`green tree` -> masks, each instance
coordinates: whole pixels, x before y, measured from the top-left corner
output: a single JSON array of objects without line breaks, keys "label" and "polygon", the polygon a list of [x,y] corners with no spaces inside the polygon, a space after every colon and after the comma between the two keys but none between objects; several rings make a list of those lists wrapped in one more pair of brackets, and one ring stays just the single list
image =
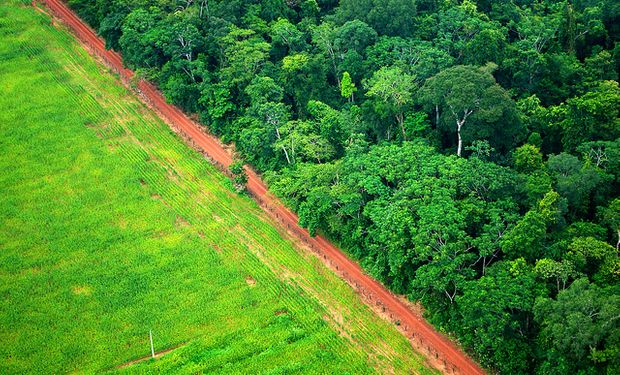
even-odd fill
[{"label": "green tree", "polygon": [[562,141],[566,150],[571,151],[575,150],[577,146],[585,142],[598,140],[609,141],[614,140],[620,136],[620,88],[617,81],[602,81],[594,89],[581,96],[570,99],[562,107],[562,118],[560,125],[563,130],[563,136]]},{"label": "green tree", "polygon": [[351,51],[357,52],[358,54],[362,54],[367,47],[374,44],[377,38],[377,34],[375,30],[367,24],[359,20],[353,20],[345,23],[336,29],[335,41],[334,41],[336,48],[344,53]]},{"label": "green tree", "polygon": [[576,270],[587,275],[596,282],[601,280],[605,280],[609,275],[603,275],[599,273],[604,265],[614,263],[618,258],[618,250],[607,243],[599,240],[593,237],[576,237],[570,244],[566,256],[575,266]]},{"label": "green tree", "polygon": [[317,124],[310,121],[294,120],[288,122],[280,128],[277,129],[278,139],[274,145],[275,149],[281,149],[286,156],[288,164],[292,164],[298,161],[314,161],[319,163],[330,160],[335,155],[335,150],[328,140],[320,135]]},{"label": "green tree", "polygon": [[366,96],[370,97],[375,99],[375,110],[379,113],[386,116],[394,116],[398,125],[401,130],[403,139],[407,140],[406,130],[404,126],[405,120],[405,111],[407,106],[411,104],[413,97],[413,91],[415,87],[412,76],[405,73],[398,67],[385,67],[377,71],[373,75],[369,80],[365,81],[365,86],[367,90]]},{"label": "green tree", "polygon": [[539,201],[538,206],[526,213],[506,234],[501,241],[501,245],[504,252],[510,259],[524,258],[530,262],[545,257],[545,248],[548,244],[549,240],[549,233],[554,226],[562,222],[565,209],[565,202],[556,191],[550,191]]},{"label": "green tree", "polygon": [[305,46],[305,35],[293,24],[287,19],[280,18],[271,24],[270,29],[270,34],[272,39],[272,43],[274,47],[282,46],[286,47],[287,52],[298,52],[303,50]]},{"label": "green tree", "polygon": [[514,150],[514,158],[515,168],[518,172],[525,173],[530,173],[541,170],[544,165],[540,151],[536,146],[530,144],[526,144]]},{"label": "green tree", "polygon": [[161,17],[161,11],[157,8],[152,7],[148,10],[139,8],[133,11],[128,15],[123,23],[122,30],[122,35],[119,40],[119,44],[123,52],[123,57],[125,62],[129,67],[136,68],[140,67],[151,68],[161,67],[164,61],[161,50],[157,46],[157,41],[160,36],[160,31],[158,27]]},{"label": "green tree", "polygon": [[568,260],[556,261],[548,258],[544,258],[537,261],[534,270],[539,277],[546,280],[551,279],[555,281],[556,287],[558,293],[568,287],[567,282],[571,279],[576,278],[579,274],[575,268],[575,264]]},{"label": "green tree", "polygon": [[606,225],[609,229],[616,241],[616,249],[620,251],[620,199],[617,198],[611,201],[607,207],[598,207],[598,215],[602,224]]},{"label": "green tree", "polygon": [[508,144],[511,144],[522,135],[522,126],[516,115],[515,105],[506,91],[499,86],[487,68],[481,68],[470,66],[456,66],[447,69],[427,80],[419,93],[419,101],[430,111],[434,111],[439,125],[447,125],[451,132],[456,132],[457,138],[457,155],[462,156],[464,137],[466,141],[476,139],[487,139],[494,146],[501,145],[506,147],[506,139],[511,139]]},{"label": "green tree", "polygon": [[[537,301],[534,310],[536,319],[542,327],[540,337],[541,342],[545,351],[545,359],[539,371],[546,372],[556,369],[566,373],[578,373],[587,369],[597,368],[602,371],[601,365],[610,364],[610,369],[618,366],[618,345],[620,345],[620,295],[616,289],[608,288],[603,289],[593,284],[589,283],[587,279],[579,279],[573,283],[571,287],[558,294],[557,300],[541,299]],[[558,363],[562,363],[563,369],[558,367]]]},{"label": "green tree", "polygon": [[558,192],[567,199],[572,214],[577,215],[587,215],[592,201],[597,202],[603,201],[610,183],[613,179],[611,176],[589,164],[585,164],[575,156],[564,153],[557,155],[551,155],[546,163],[550,174],[555,181],[555,187]]},{"label": "green tree", "polygon": [[343,75],[341,82],[341,96],[349,100],[350,103],[354,102],[354,94],[357,90],[357,88],[351,78],[348,72],[344,72]]},{"label": "green tree", "polygon": [[507,57],[504,62],[504,66],[508,69],[512,77],[511,85],[531,94],[536,88],[544,72],[545,64],[545,53],[552,45],[559,31],[561,20],[561,10],[556,6],[551,6],[548,12],[540,12],[531,7],[516,8],[518,14],[513,21],[509,22],[509,26],[517,36],[517,40],[507,48]]},{"label": "green tree", "polygon": [[483,65],[492,62],[497,64],[503,60],[504,51],[506,47],[506,38],[505,31],[498,28],[484,28],[474,36],[471,40],[466,43],[464,53],[465,57],[464,59],[465,63],[473,65]]},{"label": "green tree", "polygon": [[270,45],[257,35],[253,30],[243,29],[232,27],[229,33],[221,39],[224,50],[223,62],[224,67],[220,69],[220,75],[223,80],[234,85],[247,85],[257,74],[262,69],[268,58],[268,53],[270,49]]},{"label": "green tree", "polygon": [[236,161],[229,166],[229,170],[233,177],[233,185],[238,192],[243,192],[246,188],[247,179],[247,174],[244,168],[244,163],[241,161]]},{"label": "green tree", "polygon": [[432,42],[421,40],[382,36],[374,45],[369,46],[366,50],[367,57],[365,63],[368,72],[373,72],[385,66],[397,66],[407,73],[413,75],[417,84],[421,84],[427,79],[438,73],[442,70],[454,64],[454,58],[445,51],[434,46]]},{"label": "green tree", "polygon": [[341,86],[340,79],[341,73],[340,66],[341,52],[336,44],[336,25],[331,22],[324,22],[312,29],[312,41],[330,62],[332,73],[339,87]]},{"label": "green tree", "polygon": [[356,19],[361,20],[368,24],[381,34],[389,35],[410,36],[414,30],[416,11],[416,0],[341,0],[335,16],[342,23]]},{"label": "green tree", "polygon": [[475,2],[466,0],[459,5],[447,7],[429,17],[434,24],[432,38],[436,46],[446,51],[460,63],[468,62],[480,64],[497,59],[502,54],[504,34],[500,29],[499,24],[490,20],[487,15],[478,11]]},{"label": "green tree", "polygon": [[542,294],[542,290],[535,277],[532,268],[526,265],[522,258],[512,261],[502,261],[492,266],[487,274],[479,279],[468,282],[465,287],[462,296],[457,297],[459,324],[456,328],[463,343],[481,353],[486,353],[481,359],[484,365],[497,369],[502,373],[526,373],[530,370],[528,364],[534,356],[534,349],[529,341],[533,328],[531,323],[535,299]]}]

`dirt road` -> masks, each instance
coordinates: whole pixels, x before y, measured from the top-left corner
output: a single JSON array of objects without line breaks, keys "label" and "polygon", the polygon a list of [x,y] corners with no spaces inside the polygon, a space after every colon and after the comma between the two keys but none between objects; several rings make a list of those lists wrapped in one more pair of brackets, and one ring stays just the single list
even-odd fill
[{"label": "dirt road", "polygon": [[[248,177],[247,189],[267,213],[278,221],[291,233],[310,247],[324,262],[338,273],[354,288],[358,291],[366,303],[377,309],[394,322],[400,321],[399,328],[418,350],[426,353],[431,363],[446,373],[481,374],[485,372],[452,342],[438,332],[427,322],[408,307],[378,282],[366,274],[357,263],[353,261],[326,239],[320,236],[310,237],[306,230],[298,226],[298,217],[269,193],[265,184],[255,172],[246,166]],[[145,101],[161,115],[195,147],[199,148],[221,168],[226,169],[232,162],[232,157],[216,138],[204,132],[203,128],[193,121],[175,106],[167,104],[161,93],[150,83],[140,79],[136,86]],[[124,67],[120,54],[105,49],[105,42],[60,0],[42,0],[53,14],[71,29],[81,42],[94,54],[100,57],[113,69],[118,72],[121,78],[126,84],[130,84],[134,72]]]}]

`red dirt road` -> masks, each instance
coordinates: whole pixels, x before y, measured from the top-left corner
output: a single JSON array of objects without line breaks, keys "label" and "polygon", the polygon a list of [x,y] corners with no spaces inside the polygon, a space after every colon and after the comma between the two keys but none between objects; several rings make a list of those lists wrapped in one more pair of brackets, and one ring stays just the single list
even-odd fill
[{"label": "red dirt road", "polygon": [[[278,221],[299,239],[305,243],[364,297],[365,302],[375,308],[380,307],[392,321],[400,321],[400,329],[409,339],[416,348],[427,353],[430,362],[446,373],[477,374],[485,374],[483,370],[451,341],[439,333],[426,321],[415,313],[377,281],[365,274],[359,265],[350,259],[330,242],[321,236],[311,237],[306,230],[298,226],[298,217],[269,193],[266,185],[254,171],[247,167],[248,179],[247,188],[250,193],[260,204],[267,213]],[[215,137],[204,132],[202,127],[192,120],[176,107],[167,103],[161,93],[151,83],[141,80],[136,84],[143,98],[177,130],[183,133],[194,146],[200,149],[220,167],[226,169],[232,162],[232,157]],[[121,57],[118,53],[106,50],[104,41],[60,0],[43,0],[49,10],[64,23],[70,27],[81,42],[94,54],[102,58],[110,67],[118,72],[125,83],[129,83],[135,72],[124,68]]]}]

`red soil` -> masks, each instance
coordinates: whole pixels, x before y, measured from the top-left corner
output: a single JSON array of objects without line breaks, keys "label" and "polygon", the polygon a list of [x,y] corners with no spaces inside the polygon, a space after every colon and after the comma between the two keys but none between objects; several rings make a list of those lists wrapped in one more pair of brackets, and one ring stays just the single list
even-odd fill
[{"label": "red soil", "polygon": [[[353,287],[364,297],[365,301],[375,309],[379,307],[383,313],[395,322],[400,321],[399,328],[409,339],[416,348],[427,353],[431,363],[447,373],[484,374],[483,370],[451,341],[439,333],[427,322],[378,282],[366,274],[357,263],[350,259],[330,242],[321,236],[311,237],[308,231],[298,226],[298,217],[269,193],[265,184],[253,170],[246,166],[248,177],[247,189],[269,215],[277,220],[300,240],[307,244],[326,263],[333,268]],[[193,121],[178,108],[167,103],[161,93],[150,83],[140,79],[136,86],[146,101],[179,131],[196,147],[200,149],[223,170],[232,163],[232,157],[215,137],[204,132],[202,127]],[[105,42],[60,0],[43,0],[54,15],[71,28],[80,41],[93,53],[102,58],[112,68],[118,72],[122,80],[128,83],[135,73],[124,67],[120,54],[105,49]]]}]

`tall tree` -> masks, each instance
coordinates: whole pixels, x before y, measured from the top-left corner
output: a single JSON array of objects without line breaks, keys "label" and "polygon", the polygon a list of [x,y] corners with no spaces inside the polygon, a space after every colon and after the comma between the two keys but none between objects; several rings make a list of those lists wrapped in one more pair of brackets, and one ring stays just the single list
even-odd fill
[{"label": "tall tree", "polygon": [[456,66],[447,69],[427,80],[419,93],[419,100],[429,111],[434,113],[438,127],[449,125],[450,132],[455,131],[457,136],[457,155],[462,156],[464,141],[472,141],[478,138],[486,139],[495,147],[500,146],[504,150],[515,142],[522,134],[522,126],[516,115],[515,105],[508,93],[497,84],[488,67],[481,68],[472,66]]},{"label": "tall tree", "polygon": [[394,116],[398,125],[401,130],[403,140],[407,140],[407,133],[404,125],[405,121],[405,111],[407,106],[411,104],[413,97],[413,90],[415,86],[412,76],[403,72],[399,67],[385,67],[374,73],[372,77],[364,83],[367,90],[366,96],[370,97],[375,99],[375,110],[380,113]]},{"label": "tall tree", "polygon": [[357,88],[352,80],[350,75],[348,72],[344,72],[343,75],[341,82],[341,96],[349,100],[350,103],[354,102],[354,94],[357,90]]},{"label": "tall tree", "polygon": [[600,366],[608,363],[611,369],[618,369],[618,350],[620,343],[620,295],[617,288],[602,288],[590,283],[585,278],[575,281],[570,288],[558,294],[557,300],[546,299],[538,301],[535,307],[535,318],[542,325],[541,340],[544,350],[544,360],[539,371],[543,372],[559,371],[563,373],[574,373],[585,372],[589,369],[604,370]]},{"label": "tall tree", "polygon": [[357,19],[365,22],[371,26],[381,34],[386,35],[392,35],[409,36],[413,33],[415,25],[415,17],[417,13],[416,0],[340,0],[335,16],[341,23]]},{"label": "tall tree", "polygon": [[563,130],[562,142],[568,151],[572,151],[583,142],[599,140],[610,141],[620,137],[620,88],[618,82],[612,81],[602,81],[591,90],[583,95],[567,100],[566,104],[561,105],[559,109],[561,119],[560,124]]}]

